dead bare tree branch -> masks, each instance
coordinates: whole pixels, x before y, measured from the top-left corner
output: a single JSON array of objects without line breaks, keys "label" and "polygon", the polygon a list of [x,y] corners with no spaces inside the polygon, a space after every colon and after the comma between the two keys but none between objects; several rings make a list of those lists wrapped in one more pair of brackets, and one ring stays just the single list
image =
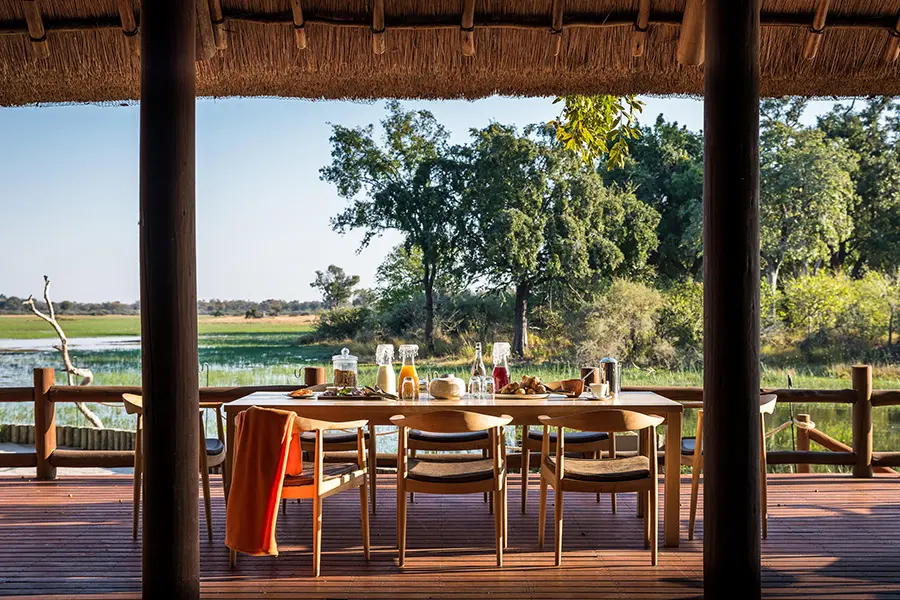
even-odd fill
[{"label": "dead bare tree branch", "polygon": [[[43,296],[49,315],[39,311],[32,294],[23,303],[29,306],[33,314],[42,319],[52,326],[60,340],[60,344],[53,347],[61,353],[67,378],[68,385],[73,385],[73,377],[81,377],[80,386],[91,385],[93,378],[93,374],[91,370],[76,367],[72,362],[68,350],[68,338],[56,318],[55,311],[49,295],[50,279],[45,274]],[[95,428],[101,429],[105,428],[102,422],[84,403],[80,402],[75,404]]]}]

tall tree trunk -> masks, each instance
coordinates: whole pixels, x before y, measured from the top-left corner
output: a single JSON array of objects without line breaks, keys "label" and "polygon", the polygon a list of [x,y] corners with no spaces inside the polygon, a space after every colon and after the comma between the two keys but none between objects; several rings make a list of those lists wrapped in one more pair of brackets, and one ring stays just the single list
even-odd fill
[{"label": "tall tree trunk", "polygon": [[888,328],[888,339],[887,343],[888,349],[892,349],[892,345],[894,317],[894,308],[892,305],[890,308],[890,314]]},{"label": "tall tree trunk", "polygon": [[425,296],[425,314],[424,339],[426,347],[431,355],[435,354],[434,333],[434,275],[433,270],[425,266],[425,275],[423,279],[423,284]]},{"label": "tall tree trunk", "polygon": [[774,300],[777,289],[778,275],[779,275],[780,265],[776,265],[773,267],[769,268],[769,282],[771,290],[770,291],[773,297],[772,308],[772,319],[774,323],[777,319],[777,304]]},{"label": "tall tree trunk", "polygon": [[526,354],[528,346],[527,317],[528,300],[530,293],[530,284],[526,283],[520,283],[516,285],[515,298],[515,314],[513,350],[515,355],[522,357]]}]

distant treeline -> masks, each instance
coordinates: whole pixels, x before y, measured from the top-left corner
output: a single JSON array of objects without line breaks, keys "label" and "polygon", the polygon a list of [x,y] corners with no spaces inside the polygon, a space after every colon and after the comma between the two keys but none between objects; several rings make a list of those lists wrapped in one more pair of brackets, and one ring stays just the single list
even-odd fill
[{"label": "distant treeline", "polygon": [[[250,318],[268,316],[311,314],[321,310],[325,307],[321,301],[306,301],[270,299],[259,302],[244,300],[228,300],[212,299],[198,301],[198,314],[215,316],[238,315]],[[87,303],[64,300],[52,303],[57,313],[75,315],[136,315],[140,313],[140,302],[126,303],[116,301],[97,303]],[[30,309],[24,304],[24,298],[0,294],[0,314],[23,314],[30,313]]]}]

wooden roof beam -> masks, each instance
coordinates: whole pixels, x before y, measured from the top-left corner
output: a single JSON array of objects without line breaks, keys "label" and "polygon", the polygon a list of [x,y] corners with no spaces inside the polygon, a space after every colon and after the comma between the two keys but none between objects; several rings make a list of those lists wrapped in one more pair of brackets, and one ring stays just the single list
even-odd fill
[{"label": "wooden roof beam", "polygon": [[32,48],[39,56],[46,58],[50,56],[50,50],[39,6],[37,0],[22,0],[23,11],[26,21],[28,33],[31,42]]},{"label": "wooden roof beam", "polygon": [[897,61],[900,56],[900,15],[898,15],[898,20],[894,27],[890,32],[891,37],[890,40],[888,50],[886,57],[886,62],[891,63]]},{"label": "wooden roof beam", "polygon": [[463,9],[461,23],[461,48],[464,56],[475,56],[474,27],[475,0],[463,0]]},{"label": "wooden roof beam", "polygon": [[639,57],[643,55],[645,48],[646,39],[650,13],[651,0],[640,0],[637,17],[632,35],[632,53],[633,57]]},{"label": "wooden roof beam", "polygon": [[374,0],[372,15],[373,49],[374,54],[379,55],[384,53],[386,48],[385,39],[385,27],[384,4],[384,0]]},{"label": "wooden roof beam", "polygon": [[703,64],[705,48],[705,8],[706,0],[687,0],[683,16],[677,51],[678,63],[687,66],[698,66]]},{"label": "wooden roof beam", "polygon": [[553,0],[551,16],[551,26],[552,54],[557,57],[560,54],[563,31],[564,0]]},{"label": "wooden roof beam", "polygon": [[221,0],[209,0],[210,11],[216,48],[221,51],[228,47],[228,42],[227,31],[225,27],[225,21],[221,3]]},{"label": "wooden roof beam", "polygon": [[301,0],[291,0],[292,15],[295,37],[295,43],[298,49],[307,49],[307,38],[305,28],[305,21],[301,4]]},{"label": "wooden roof beam", "polygon": [[140,52],[140,42],[139,31],[135,17],[134,12],[133,0],[117,0],[117,6],[121,21],[122,29],[130,50],[135,56],[139,56]]},{"label": "wooden roof beam", "polygon": [[830,0],[818,0],[812,26],[808,32],[803,55],[805,59],[810,60],[815,59],[823,36]]},{"label": "wooden roof beam", "polygon": [[213,28],[209,0],[195,0],[196,12],[196,61],[203,61],[208,60],[215,56],[217,50]]}]

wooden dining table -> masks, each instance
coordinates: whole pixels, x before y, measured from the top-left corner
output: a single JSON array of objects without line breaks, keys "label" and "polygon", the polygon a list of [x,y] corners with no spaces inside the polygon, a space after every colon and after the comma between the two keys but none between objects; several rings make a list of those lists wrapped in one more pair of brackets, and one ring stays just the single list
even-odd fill
[{"label": "wooden dining table", "polygon": [[683,405],[652,392],[620,392],[617,398],[602,400],[586,397],[572,399],[552,396],[545,399],[477,399],[469,397],[458,399],[440,400],[425,396],[417,400],[353,399],[321,399],[317,396],[299,399],[291,398],[282,392],[257,392],[224,405],[227,427],[225,486],[226,494],[230,488],[234,448],[235,417],[241,412],[253,406],[291,411],[310,418],[334,421],[344,421],[366,419],[373,425],[391,425],[390,417],[398,414],[409,415],[441,410],[467,410],[494,415],[506,414],[512,416],[514,425],[539,425],[538,415],[559,416],[598,410],[628,410],[665,417],[665,450],[664,537],[666,547],[679,546],[680,534],[680,456]]}]

